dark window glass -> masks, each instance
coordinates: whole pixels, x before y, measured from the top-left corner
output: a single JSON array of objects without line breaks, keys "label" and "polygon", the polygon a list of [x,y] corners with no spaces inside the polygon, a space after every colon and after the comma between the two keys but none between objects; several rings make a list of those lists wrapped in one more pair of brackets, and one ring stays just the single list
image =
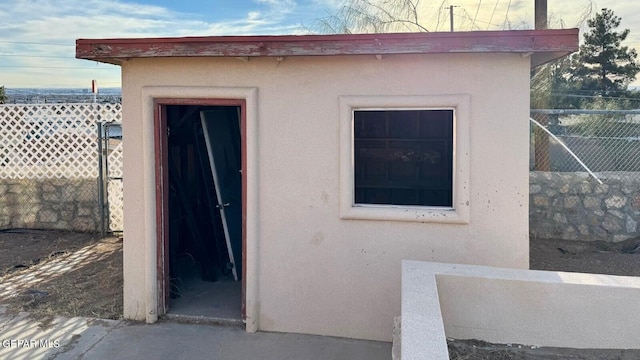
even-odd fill
[{"label": "dark window glass", "polygon": [[366,204],[411,205],[442,207],[452,207],[453,135],[453,110],[356,110],[354,117],[355,204]]}]

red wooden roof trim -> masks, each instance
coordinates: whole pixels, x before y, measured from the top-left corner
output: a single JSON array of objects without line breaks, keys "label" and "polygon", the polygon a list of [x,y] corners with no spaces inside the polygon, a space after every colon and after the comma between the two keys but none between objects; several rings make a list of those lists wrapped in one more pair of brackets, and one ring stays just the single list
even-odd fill
[{"label": "red wooden roof trim", "polygon": [[566,54],[578,50],[578,28],[564,30],[530,30],[461,32],[419,33],[356,34],[340,35],[230,36],[165,38],[101,39],[77,39],[76,44],[76,58],[116,63],[118,59],[156,57],[228,57],[362,55],[449,53],[487,53],[494,52],[535,53],[544,52]]}]

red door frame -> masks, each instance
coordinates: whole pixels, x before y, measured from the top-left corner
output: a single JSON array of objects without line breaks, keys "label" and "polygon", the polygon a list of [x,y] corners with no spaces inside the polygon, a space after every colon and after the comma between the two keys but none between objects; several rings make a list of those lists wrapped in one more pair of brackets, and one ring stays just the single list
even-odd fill
[{"label": "red door frame", "polygon": [[166,105],[221,106],[239,106],[241,110],[240,115],[242,186],[242,276],[241,282],[242,290],[242,317],[246,319],[246,192],[247,188],[246,147],[246,101],[242,99],[207,99],[185,98],[156,98],[154,102],[154,129],[156,204],[157,271],[158,307],[158,315],[166,314],[169,304],[169,241],[168,237],[169,231],[168,210],[168,139]]}]

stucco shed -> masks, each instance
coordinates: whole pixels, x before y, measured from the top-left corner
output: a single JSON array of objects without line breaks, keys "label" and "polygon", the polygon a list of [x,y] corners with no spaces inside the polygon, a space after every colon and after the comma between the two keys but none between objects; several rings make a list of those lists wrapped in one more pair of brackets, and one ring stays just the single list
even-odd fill
[{"label": "stucco shed", "polygon": [[[211,301],[233,302],[245,321],[247,330],[293,332],[390,341],[393,317],[400,314],[401,259],[408,259],[528,269],[528,194],[529,76],[531,67],[578,50],[578,30],[561,30],[345,35],[259,36],[77,40],[76,57],[121,65],[122,71],[124,166],[124,318],[153,322],[173,309],[175,270],[190,266],[205,277],[209,265],[215,268],[209,275],[220,283],[238,284],[238,297],[220,300],[211,294]],[[205,254],[211,249],[226,263],[214,267]],[[224,191],[240,194],[226,200]]]}]

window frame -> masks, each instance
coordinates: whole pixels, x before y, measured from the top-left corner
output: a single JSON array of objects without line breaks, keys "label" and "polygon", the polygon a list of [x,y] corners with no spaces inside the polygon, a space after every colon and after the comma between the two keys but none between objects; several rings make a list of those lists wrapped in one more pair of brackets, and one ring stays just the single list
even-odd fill
[{"label": "window frame", "polygon": [[[395,206],[406,206],[429,207],[444,209],[453,209],[452,197],[447,205],[423,204],[413,204],[391,203],[386,204],[370,202],[358,202],[358,182],[361,180],[360,190],[367,191],[363,188],[373,189],[371,186],[362,185],[363,182],[376,183],[364,174],[359,174],[365,178],[359,179],[358,172],[358,158],[356,150],[359,140],[361,145],[367,142],[376,142],[385,141],[388,147],[390,141],[395,143],[409,141],[413,143],[445,143],[446,151],[446,155],[441,156],[445,159],[441,164],[446,167],[446,183],[447,191],[453,193],[453,148],[455,145],[455,135],[453,132],[455,128],[455,110],[451,108],[428,108],[424,109],[420,108],[403,109],[375,108],[360,108],[351,110],[354,121],[354,181],[355,193],[354,206],[370,205]],[[450,123],[444,126],[451,126],[451,136],[443,137],[422,138],[418,137],[416,138],[390,136],[392,131],[390,125],[397,121],[401,121],[412,115],[416,118],[418,124],[423,124],[420,120],[422,114],[431,111],[447,111]],[[385,128],[387,133],[387,137],[357,137],[358,132],[355,128],[357,124],[358,112],[370,120],[372,115],[363,114],[361,113],[376,112],[385,117]],[[379,189],[390,190],[393,194],[393,189],[400,190],[403,186],[401,179],[399,186],[387,185],[386,187],[372,186]],[[410,188],[419,191],[432,190],[435,184],[433,183],[428,186]],[[360,158],[361,166],[366,167],[366,157]],[[393,166],[391,166],[387,169],[389,178],[394,176],[391,174]],[[368,120],[362,119],[364,125]],[[370,150],[374,150],[374,148],[367,148]],[[389,150],[386,146],[384,150]]]},{"label": "window frame", "polygon": [[[470,100],[469,95],[423,95],[401,96],[340,96],[340,219],[379,220],[468,224],[470,220],[469,176],[470,170],[469,162]],[[355,203],[355,163],[354,112],[360,110],[375,110],[396,111],[409,110],[453,110],[453,136],[452,207],[409,205],[369,204]]]}]

